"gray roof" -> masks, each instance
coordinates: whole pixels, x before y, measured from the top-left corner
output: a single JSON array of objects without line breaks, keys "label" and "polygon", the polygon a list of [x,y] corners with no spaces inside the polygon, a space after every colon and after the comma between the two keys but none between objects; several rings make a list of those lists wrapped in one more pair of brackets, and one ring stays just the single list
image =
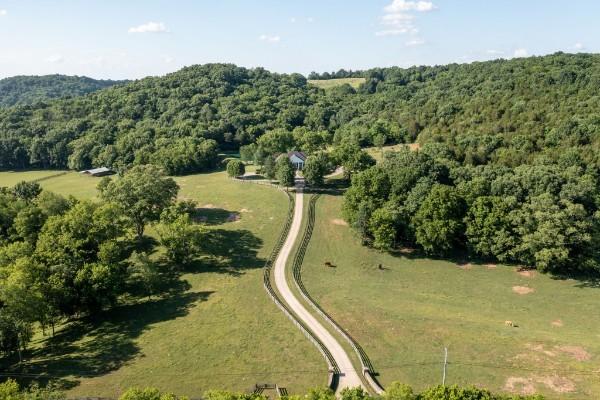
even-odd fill
[{"label": "gray roof", "polygon": [[105,167],[99,167],[101,168],[97,168],[88,170],[81,171],[81,173],[86,173],[94,175],[95,174],[101,173],[112,172],[109,168]]},{"label": "gray roof", "polygon": [[288,157],[291,157],[293,155],[297,156],[299,158],[304,161],[306,160],[307,156],[302,152],[297,151],[293,151],[288,153]]}]

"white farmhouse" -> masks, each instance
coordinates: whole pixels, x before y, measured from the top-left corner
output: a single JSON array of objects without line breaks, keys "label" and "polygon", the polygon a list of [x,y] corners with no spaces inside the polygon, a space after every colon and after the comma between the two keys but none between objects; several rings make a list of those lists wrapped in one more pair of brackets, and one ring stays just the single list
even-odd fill
[{"label": "white farmhouse", "polygon": [[299,170],[303,170],[304,166],[307,156],[302,152],[297,151],[293,151],[286,154],[282,154],[277,158],[287,156],[290,162],[291,162],[295,169]]}]

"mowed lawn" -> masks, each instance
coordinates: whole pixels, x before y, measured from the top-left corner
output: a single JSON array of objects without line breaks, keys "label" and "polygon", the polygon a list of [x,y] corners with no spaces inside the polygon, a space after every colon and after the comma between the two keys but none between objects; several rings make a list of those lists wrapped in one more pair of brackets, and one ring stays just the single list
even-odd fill
[{"label": "mowed lawn", "polygon": [[[200,218],[211,228],[211,251],[218,259],[182,275],[173,285],[173,295],[163,299],[155,298],[121,306],[101,316],[95,321],[82,321],[60,331],[54,340],[37,339],[34,345],[35,355],[23,368],[31,373],[42,373],[62,380],[69,388],[68,397],[92,396],[116,397],[125,389],[132,386],[154,386],[166,391],[197,398],[208,389],[248,391],[257,383],[276,383],[295,393],[326,384],[327,367],[320,354],[269,299],[262,285],[262,267],[280,232],[286,215],[288,204],[285,194],[272,188],[235,182],[227,178],[224,172],[176,177],[181,189],[179,197],[196,200],[200,208]],[[95,187],[99,179],[70,174],[40,182],[44,188],[81,197],[92,198],[96,196]]]},{"label": "mowed lawn", "polygon": [[[303,267],[304,281],[309,291],[362,345],[373,362],[383,384],[398,380],[420,388],[441,383],[444,347],[449,348],[447,383],[482,385],[496,391],[517,392],[539,391],[552,399],[600,399],[600,284],[570,280],[555,280],[549,276],[505,266],[460,264],[411,256],[395,257],[364,248],[341,218],[342,197],[324,196],[317,201],[317,221]],[[335,268],[324,267],[326,260],[334,264]],[[506,326],[508,320],[519,327]]]},{"label": "mowed lawn", "polygon": [[354,88],[358,88],[361,84],[365,82],[365,78],[359,78],[341,78],[322,80],[309,80],[308,83],[314,85],[322,89],[328,89],[343,85],[348,84]]}]

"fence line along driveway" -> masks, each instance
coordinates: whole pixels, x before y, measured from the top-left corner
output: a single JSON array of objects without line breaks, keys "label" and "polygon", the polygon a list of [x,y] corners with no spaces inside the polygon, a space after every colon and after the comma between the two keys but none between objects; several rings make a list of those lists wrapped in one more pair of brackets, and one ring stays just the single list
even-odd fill
[{"label": "fence line along driveway", "polygon": [[297,184],[296,189],[294,214],[291,227],[287,237],[275,262],[273,270],[274,275],[275,285],[281,296],[288,306],[297,316],[314,334],[324,345],[329,351],[335,360],[338,366],[340,371],[337,389],[338,394],[343,388],[362,387],[366,389],[359,375],[355,369],[347,353],[336,339],[304,306],[291,290],[286,279],[286,265],[301,227],[303,215],[303,190],[302,185]]}]

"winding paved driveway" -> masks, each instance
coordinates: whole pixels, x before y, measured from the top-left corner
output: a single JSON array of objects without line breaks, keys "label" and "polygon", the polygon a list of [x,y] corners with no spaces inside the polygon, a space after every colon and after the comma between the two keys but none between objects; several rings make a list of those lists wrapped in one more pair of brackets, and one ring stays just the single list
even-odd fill
[{"label": "winding paved driveway", "polygon": [[297,185],[294,214],[291,227],[289,233],[281,250],[275,262],[274,269],[275,286],[280,293],[283,299],[294,312],[314,333],[328,349],[336,361],[340,370],[340,374],[337,389],[338,394],[344,388],[361,386],[366,389],[359,375],[355,369],[347,353],[336,339],[330,333],[304,306],[294,294],[290,288],[286,276],[286,265],[294,244],[296,242],[301,226],[303,214],[303,194],[301,185]]}]

